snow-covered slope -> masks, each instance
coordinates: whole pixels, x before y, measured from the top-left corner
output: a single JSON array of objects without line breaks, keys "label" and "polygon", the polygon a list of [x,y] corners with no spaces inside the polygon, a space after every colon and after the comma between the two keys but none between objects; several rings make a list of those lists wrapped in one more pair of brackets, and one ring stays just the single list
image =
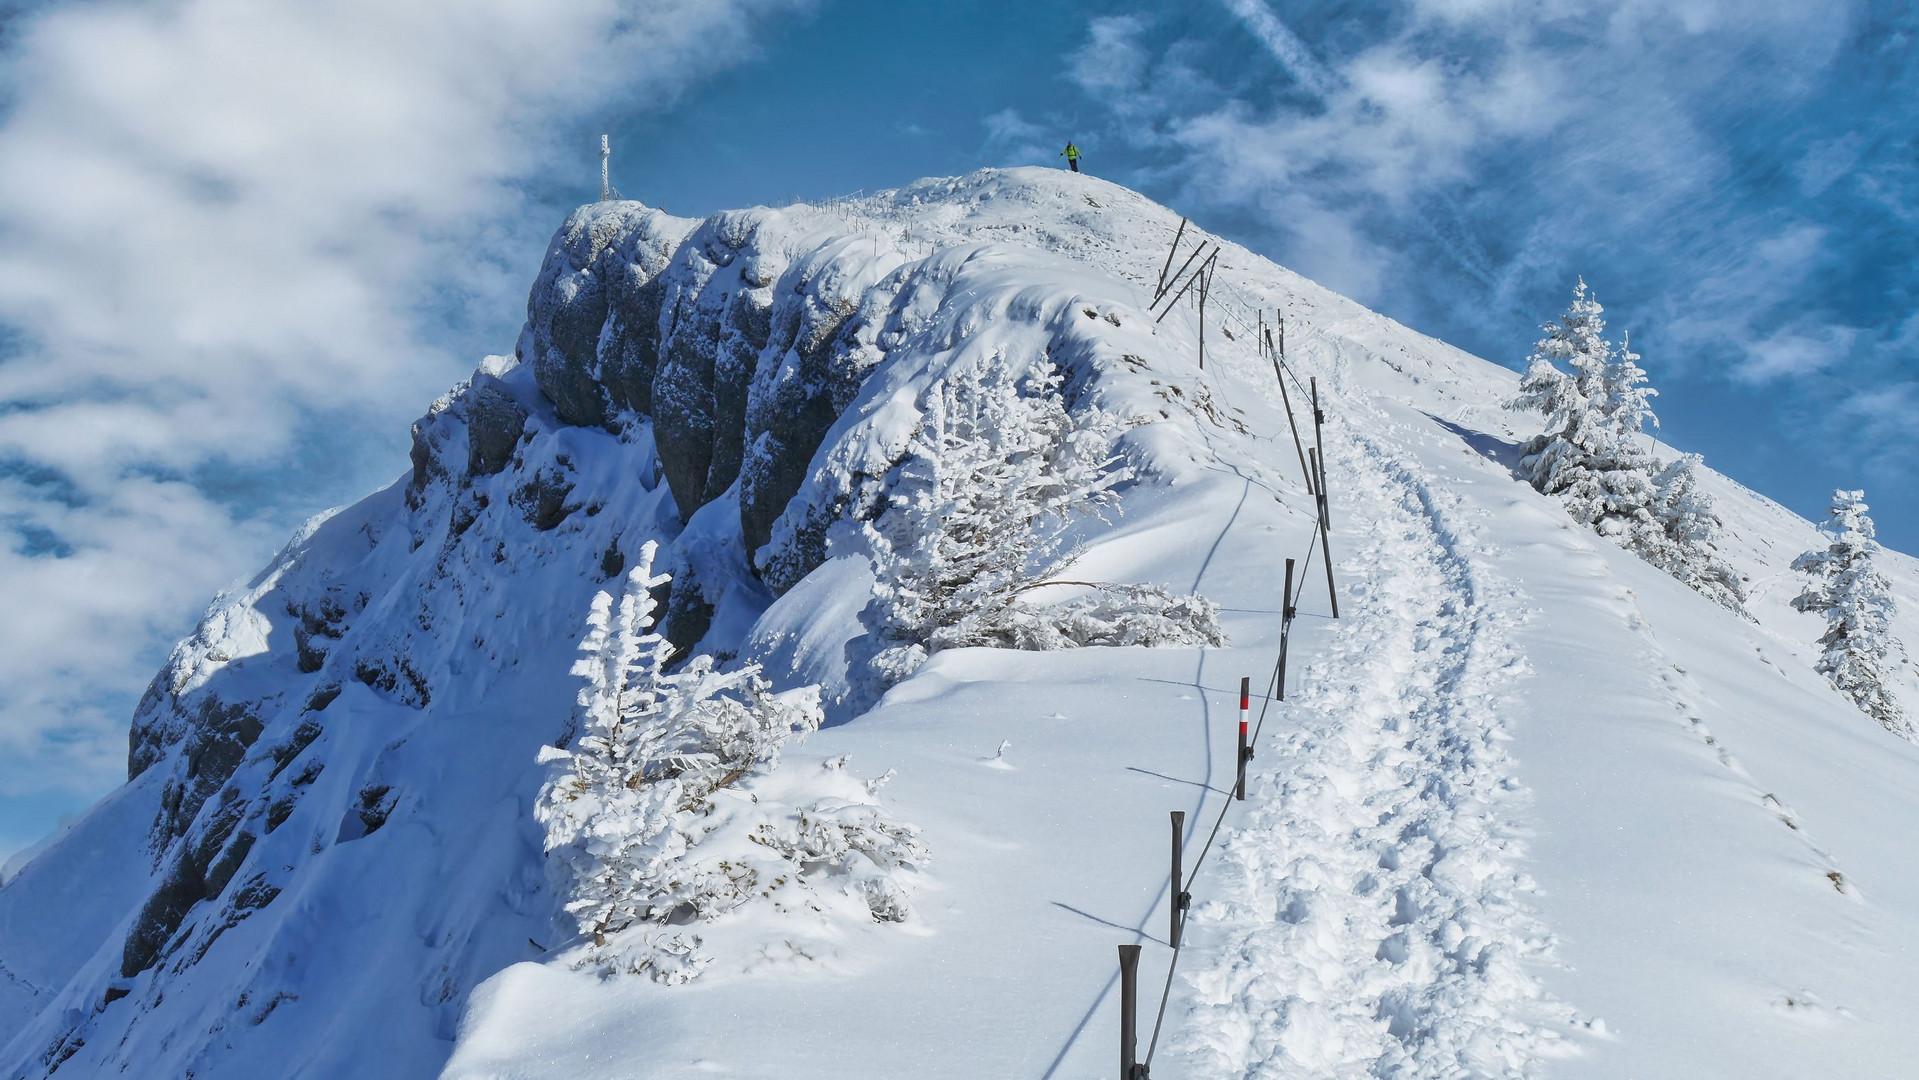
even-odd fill
[{"label": "snow-covered slope", "polygon": [[[1313,519],[1272,370],[1249,340],[1254,311],[1285,312],[1289,359],[1322,393],[1340,617],[1332,620],[1316,556],[1294,638],[1291,700],[1269,708],[1246,802],[1231,809],[1204,867],[1154,1062],[1162,1076],[1899,1077],[1919,1055],[1908,973],[1919,954],[1919,750],[1871,723],[1813,672],[1818,620],[1791,610],[1793,556],[1821,543],[1809,522],[1709,474],[1758,623],[1741,620],[1571,522],[1509,471],[1531,419],[1505,411],[1514,375],[1403,328],[1226,242],[1199,368],[1192,304],[1156,323],[1146,311],[1178,214],[1090,176],[1011,169],[919,184],[858,202],[676,219],[629,202],[582,207],[554,237],[515,358],[492,358],[416,425],[413,473],[355,506],[316,518],[258,578],[218,602],[156,680],[133,723],[129,781],[0,890],[0,1065],[7,1075],[526,1077],[1110,1076],[1116,1041],[1115,944],[1144,943],[1149,1005],[1167,971],[1166,811],[1184,810],[1197,852],[1231,781],[1237,680],[1272,669],[1282,558],[1306,558]],[[532,816],[539,748],[567,731],[576,682],[567,674],[590,600],[651,539],[674,577],[665,630],[676,643],[763,662],[780,685],[820,681],[841,704],[783,770],[803,771],[844,754],[863,777],[897,769],[886,804],[920,829],[933,858],[905,924],[714,925],[726,961],[685,987],[591,977],[545,958],[563,936]],[[1140,419],[1122,445],[1141,472],[1073,575],[1201,592],[1221,605],[1230,645],[1219,649],[951,650],[866,710],[847,664],[871,575],[828,543],[834,521],[868,511],[929,386],[957,365],[1044,355],[1066,374],[1069,397]],[[1904,639],[1919,642],[1919,563],[1888,554]],[[1909,664],[1898,689],[1919,706]]]}]

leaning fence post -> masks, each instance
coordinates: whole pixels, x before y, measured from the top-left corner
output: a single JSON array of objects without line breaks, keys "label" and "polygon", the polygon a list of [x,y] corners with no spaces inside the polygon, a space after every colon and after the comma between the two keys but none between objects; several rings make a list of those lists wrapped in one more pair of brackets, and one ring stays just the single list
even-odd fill
[{"label": "leaning fence post", "polygon": [[1254,755],[1250,744],[1248,726],[1250,707],[1250,677],[1242,677],[1240,692],[1240,708],[1238,732],[1238,753],[1235,798],[1242,802],[1245,798],[1246,781],[1245,776],[1247,763]]},{"label": "leaning fence post", "polygon": [[[1327,527],[1327,507],[1325,494],[1322,487],[1314,493],[1315,499],[1316,517],[1323,532]],[[1318,446],[1307,450],[1309,467],[1314,477],[1323,482],[1323,467]]]},{"label": "leaning fence post", "polygon": [[1188,220],[1183,216],[1181,222],[1160,274],[1155,296],[1155,303],[1164,293],[1166,286],[1167,274],[1170,269],[1172,260],[1176,254]]},{"label": "leaning fence post", "polygon": [[1180,946],[1185,914],[1190,905],[1190,893],[1183,888],[1183,844],[1185,817],[1184,811],[1174,810],[1171,814],[1172,840],[1171,851],[1171,915],[1169,941],[1172,947],[1176,949]]},{"label": "leaning fence post", "polygon": [[[1167,303],[1166,307],[1156,319],[1156,323],[1162,320],[1173,308],[1196,281],[1197,275],[1186,276],[1186,271],[1196,257],[1206,249],[1207,241],[1202,240],[1200,244],[1181,266],[1180,270],[1175,273],[1168,286],[1184,277],[1185,282]],[[1156,306],[1163,295],[1156,298],[1154,302]]]},{"label": "leaning fence post", "polygon": [[1280,353],[1271,353],[1284,406],[1288,416],[1289,426],[1295,446],[1307,491],[1309,495],[1316,495],[1316,490],[1314,476],[1308,467],[1286,385],[1283,360]]},{"label": "leaning fence post", "polygon": [[1314,424],[1314,436],[1315,446],[1323,446],[1321,431],[1324,415],[1321,409],[1317,392],[1317,381],[1316,376],[1309,376],[1309,385]]},{"label": "leaning fence post", "polygon": [[1137,1080],[1136,1046],[1137,1042],[1136,1012],[1137,1008],[1137,970],[1141,945],[1118,945],[1121,988],[1121,1015],[1120,1040],[1121,1080]]},{"label": "leaning fence post", "polygon": [[1319,479],[1319,489],[1317,499],[1319,534],[1328,587],[1329,602],[1332,618],[1339,618],[1334,571],[1332,566],[1330,548],[1330,520],[1329,497],[1325,487],[1324,459],[1316,446],[1309,454],[1315,473]]}]

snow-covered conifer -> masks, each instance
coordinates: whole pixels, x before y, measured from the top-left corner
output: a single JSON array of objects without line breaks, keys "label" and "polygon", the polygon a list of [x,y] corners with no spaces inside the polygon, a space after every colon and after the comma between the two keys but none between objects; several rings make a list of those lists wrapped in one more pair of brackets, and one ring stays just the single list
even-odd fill
[{"label": "snow-covered conifer", "polygon": [[1102,627],[1130,643],[1218,643],[1215,608],[1202,597],[1177,598],[1146,586],[1093,585],[1103,596],[1038,610],[1019,603],[1023,594],[1071,562],[1080,551],[1069,539],[1075,519],[1099,517],[1118,507],[1113,487],[1131,475],[1112,455],[1119,421],[1094,405],[1070,411],[1061,397],[1059,372],[1044,360],[1020,378],[996,355],[991,361],[959,370],[927,391],[921,423],[902,461],[891,471],[884,509],[860,528],[877,582],[865,618],[875,637],[874,673],[887,686],[912,673],[933,651],[962,646],[1045,648],[1122,643],[1099,635]]},{"label": "snow-covered conifer", "polygon": [[1622,336],[1620,347],[1603,369],[1602,382],[1604,394],[1599,408],[1613,430],[1624,440],[1639,434],[1648,420],[1657,428],[1658,420],[1651,408],[1650,398],[1658,396],[1658,391],[1649,386],[1649,376],[1637,362],[1644,357],[1632,351],[1628,337]]},{"label": "snow-covered conifer", "polygon": [[1828,521],[1820,527],[1830,540],[1826,549],[1804,553],[1792,565],[1813,578],[1793,603],[1798,610],[1825,615],[1828,630],[1818,641],[1825,649],[1815,667],[1865,712],[1893,732],[1919,742],[1919,736],[1885,684],[1890,657],[1903,648],[1889,630],[1894,604],[1890,582],[1873,564],[1878,547],[1863,490],[1835,490]]},{"label": "snow-covered conifer", "polygon": [[1543,327],[1547,336],[1537,342],[1513,406],[1545,413],[1546,429],[1523,446],[1520,466],[1536,490],[1559,497],[1573,517],[1728,608],[1743,614],[1743,593],[1736,573],[1719,557],[1714,544],[1720,525],[1708,495],[1698,488],[1694,470],[1699,458],[1689,455],[1663,468],[1638,438],[1647,422],[1658,423],[1649,402],[1657,393],[1627,342],[1616,351],[1604,335],[1603,309],[1580,278],[1567,313]]},{"label": "snow-covered conifer", "polygon": [[1719,555],[1716,544],[1723,526],[1708,495],[1698,486],[1696,469],[1702,459],[1696,454],[1683,455],[1663,468],[1654,478],[1657,492],[1657,515],[1665,534],[1640,551],[1646,559],[1689,586],[1729,609],[1751,618],[1744,610],[1745,591],[1737,572]]},{"label": "snow-covered conifer", "polygon": [[[671,646],[652,630],[654,604],[649,592],[667,580],[651,573],[657,546],[648,542],[626,580],[617,610],[609,593],[596,595],[574,672],[584,683],[578,698],[579,735],[572,750],[546,747],[540,759],[558,766],[536,802],[535,815],[546,829],[546,848],[567,888],[566,912],[590,941],[578,963],[607,971],[644,972],[668,982],[691,979],[704,963],[699,939],[665,927],[711,920],[782,886],[840,873],[868,901],[874,919],[901,918],[905,901],[890,872],[925,859],[912,827],[892,823],[871,798],[850,797],[833,785],[813,785],[830,798],[797,807],[788,821],[756,799],[738,799],[756,810],[752,821],[716,811],[715,796],[771,773],[790,737],[816,729],[821,721],[817,686],[775,694],[755,663],[722,673],[705,654],[668,673]],[[714,836],[730,829],[752,843],[745,854]],[[715,858],[700,858],[704,845],[720,852]]]},{"label": "snow-covered conifer", "polygon": [[1603,309],[1581,278],[1566,314],[1544,326],[1547,336],[1536,343],[1514,407],[1539,410],[1547,416],[1547,428],[1522,449],[1521,465],[1537,490],[1560,497],[1575,520],[1617,540],[1630,549],[1654,542],[1663,531],[1653,511],[1658,497],[1652,478],[1653,460],[1630,439],[1650,413],[1643,369],[1638,369],[1636,354],[1623,365],[1604,335]]}]

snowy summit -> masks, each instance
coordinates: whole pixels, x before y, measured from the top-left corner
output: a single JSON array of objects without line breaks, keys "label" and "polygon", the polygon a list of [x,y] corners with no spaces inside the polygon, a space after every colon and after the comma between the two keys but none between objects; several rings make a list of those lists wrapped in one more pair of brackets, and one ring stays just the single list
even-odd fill
[{"label": "snowy summit", "polygon": [[[1919,564],[1875,543],[1863,493],[1837,492],[1831,521],[1816,527],[1646,434],[1659,358],[1638,357],[1583,282],[1517,373],[1405,329],[1105,181],[1060,170],[1011,168],[825,204],[729,211],[697,222],[612,198],[574,211],[551,241],[514,354],[489,357],[413,425],[412,470],[358,503],[316,517],[250,582],[217,600],[153,681],[133,720],[126,783],[0,886],[0,1075],[188,1077],[1112,1077],[1123,1048],[1118,946],[1140,946],[1137,1058],[1160,1077],[1897,1077],[1919,1060],[1909,961],[1919,953],[1919,748],[1911,741],[1919,684],[1901,642],[1919,641]],[[1184,881],[1170,880],[1168,813],[1178,811]]]}]

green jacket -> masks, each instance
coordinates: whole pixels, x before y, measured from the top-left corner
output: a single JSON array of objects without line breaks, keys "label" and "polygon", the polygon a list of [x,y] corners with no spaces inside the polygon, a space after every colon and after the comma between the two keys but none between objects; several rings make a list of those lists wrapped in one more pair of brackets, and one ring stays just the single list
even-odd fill
[{"label": "green jacket", "polygon": [[1069,142],[1060,156],[1064,156],[1070,161],[1078,160],[1081,156],[1078,148],[1073,144]]}]

